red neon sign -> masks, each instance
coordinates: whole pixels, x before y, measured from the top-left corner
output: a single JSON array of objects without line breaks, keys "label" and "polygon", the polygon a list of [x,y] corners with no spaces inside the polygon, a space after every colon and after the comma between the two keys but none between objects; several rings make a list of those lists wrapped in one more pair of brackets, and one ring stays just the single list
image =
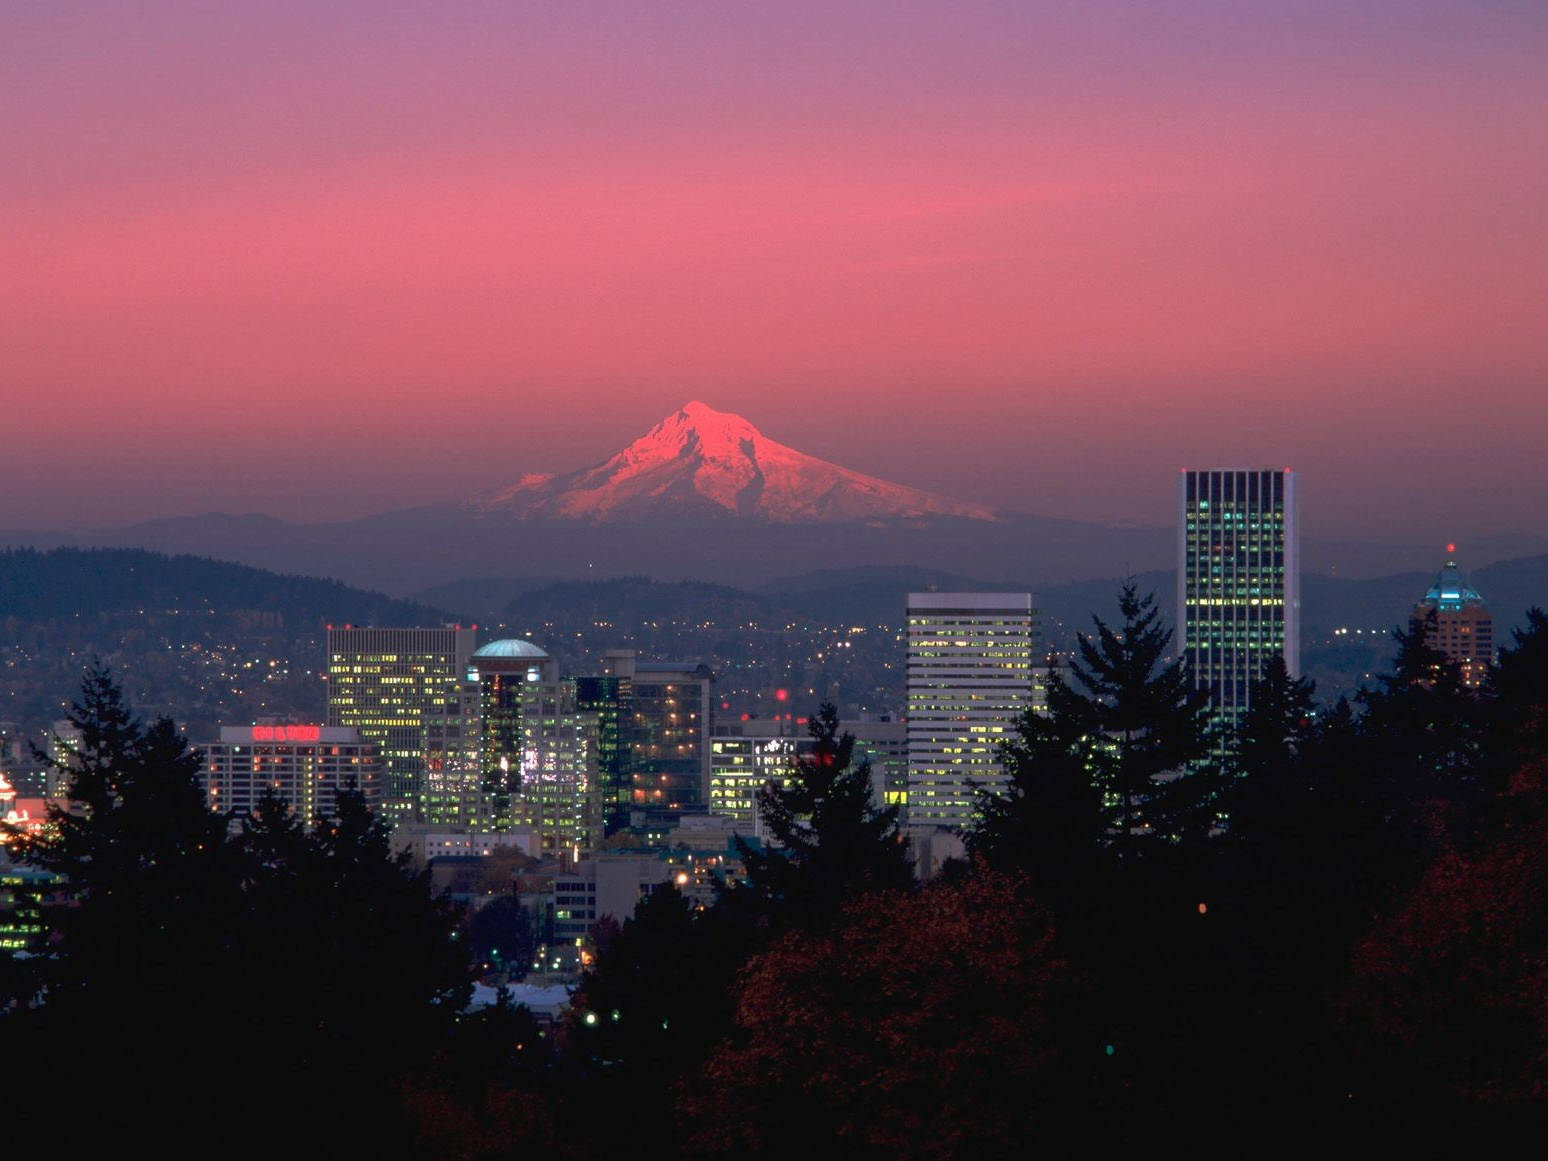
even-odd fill
[{"label": "red neon sign", "polygon": [[256,726],[252,726],[252,740],[256,742],[315,742],[320,740],[320,725]]}]

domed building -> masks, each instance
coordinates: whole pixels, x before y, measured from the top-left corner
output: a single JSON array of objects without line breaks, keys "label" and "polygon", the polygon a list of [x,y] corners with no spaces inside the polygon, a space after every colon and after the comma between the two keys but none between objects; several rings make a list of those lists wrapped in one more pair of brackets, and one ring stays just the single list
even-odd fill
[{"label": "domed building", "polygon": [[546,662],[553,663],[550,655],[540,647],[528,641],[517,639],[502,639],[487,644],[474,651],[469,662],[470,668],[491,672],[517,668],[523,665],[531,666]]},{"label": "domed building", "polygon": [[1455,556],[1456,544],[1447,544],[1448,559],[1423,598],[1415,606],[1410,623],[1412,632],[1423,632],[1425,643],[1458,665],[1464,685],[1475,688],[1482,685],[1495,656],[1492,618],[1481,596],[1461,574]]},{"label": "domed building", "polygon": [[598,773],[598,719],[595,713],[582,712],[576,705],[575,682],[560,679],[557,662],[541,647],[521,639],[503,639],[481,646],[468,660],[468,683],[477,687],[477,748],[484,816],[495,829],[531,828],[542,854],[549,856],[591,850],[599,840],[601,800]]}]

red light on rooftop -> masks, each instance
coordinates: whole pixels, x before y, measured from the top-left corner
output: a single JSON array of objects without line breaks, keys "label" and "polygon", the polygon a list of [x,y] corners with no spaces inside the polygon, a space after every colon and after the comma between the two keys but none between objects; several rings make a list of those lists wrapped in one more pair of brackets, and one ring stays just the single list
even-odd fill
[{"label": "red light on rooftop", "polygon": [[258,726],[254,725],[251,736],[253,741],[288,742],[314,742],[320,740],[320,726],[310,725]]},{"label": "red light on rooftop", "polygon": [[1455,543],[1448,543],[1446,546],[1446,550],[1448,554],[1454,554],[1456,551],[1456,547]]}]

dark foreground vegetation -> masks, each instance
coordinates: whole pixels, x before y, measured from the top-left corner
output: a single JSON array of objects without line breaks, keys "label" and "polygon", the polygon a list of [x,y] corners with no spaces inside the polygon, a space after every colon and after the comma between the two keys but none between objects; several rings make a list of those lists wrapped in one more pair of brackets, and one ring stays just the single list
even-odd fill
[{"label": "dark foreground vegetation", "polygon": [[463,1016],[469,977],[452,916],[389,851],[384,833],[348,796],[339,816],[308,833],[275,802],[235,838],[201,806],[186,748],[168,725],[135,723],[106,674],[92,674],[73,716],[85,735],[72,810],[22,854],[69,879],[69,897],[38,901],[47,936],[37,956],[6,964],[9,1005],[0,1028],[10,1065],[68,1099],[70,1122],[102,1121],[166,1143],[277,1144],[391,1157],[799,1156],[814,1149],[857,1157],[998,1157],[1073,1146],[1100,1155],[1163,1145],[1255,1153],[1376,1136],[1388,1149],[1533,1123],[1548,1115],[1548,617],[1534,610],[1482,691],[1471,691],[1419,635],[1399,634],[1391,670],[1355,701],[1316,708],[1311,685],[1272,671],[1259,686],[1229,765],[1183,675],[1162,662],[1168,636],[1132,588],[1051,688],[1049,715],[1026,720],[1010,752],[1011,794],[986,806],[966,860],[917,886],[892,812],[877,809],[830,707],[813,718],[817,749],[789,788],[765,790],[764,809],[781,846],[748,854],[748,879],[700,911],[669,887],[644,898],[631,921],[598,932],[598,959],[561,1023],[546,1030],[509,1005]]}]

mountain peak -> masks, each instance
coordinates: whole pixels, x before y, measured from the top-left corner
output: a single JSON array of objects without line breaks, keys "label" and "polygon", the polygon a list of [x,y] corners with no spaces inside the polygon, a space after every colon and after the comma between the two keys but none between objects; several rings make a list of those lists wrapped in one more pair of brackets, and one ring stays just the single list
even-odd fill
[{"label": "mountain peak", "polygon": [[993,520],[991,510],[847,470],[766,438],[747,418],[693,400],[685,404],[613,457],[590,468],[558,476],[531,476],[468,502],[476,510],[519,518],[540,517],[606,521],[692,515],[729,515],[780,523],[829,522],[946,516]]}]

